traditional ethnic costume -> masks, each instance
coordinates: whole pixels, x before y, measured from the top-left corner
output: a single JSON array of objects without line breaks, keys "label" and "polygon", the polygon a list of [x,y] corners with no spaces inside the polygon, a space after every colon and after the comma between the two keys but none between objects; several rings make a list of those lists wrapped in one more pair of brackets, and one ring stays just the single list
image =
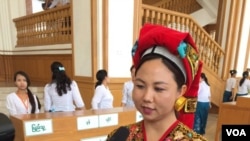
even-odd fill
[{"label": "traditional ethnic costume", "polygon": [[[206,141],[206,139],[202,136],[198,134],[185,125],[179,121],[177,121],[173,123],[171,127],[167,130],[166,131],[159,140],[160,141]],[[140,121],[140,122],[126,126],[126,128],[128,128],[130,134],[129,135],[127,139],[127,141],[148,141],[146,137],[143,121]],[[107,141],[109,141],[109,140],[116,131],[115,129],[112,133],[110,133],[107,139]]]},{"label": "traditional ethnic costume", "polygon": [[[186,81],[187,89],[186,93],[179,99],[176,102],[175,108],[177,112],[177,121],[173,123],[171,127],[167,129],[160,139],[160,141],[207,141],[204,137],[198,134],[193,131],[194,117],[195,108],[197,100],[197,93],[199,88],[199,84],[200,76],[202,69],[202,62],[198,60],[198,51],[196,46],[194,42],[189,33],[185,33],[181,32],[159,25],[145,24],[141,29],[139,38],[133,47],[132,52],[133,59],[135,68],[137,68],[138,63],[145,52],[151,49],[150,52],[163,56],[170,61],[176,65],[182,72],[184,76]],[[136,123],[126,126],[129,130],[130,134],[126,141],[146,141],[146,132],[143,125],[144,124],[143,120],[140,122]],[[165,54],[154,50],[159,46],[165,48],[168,50]],[[116,130],[109,134],[107,141],[109,141],[110,137],[116,132]]]}]

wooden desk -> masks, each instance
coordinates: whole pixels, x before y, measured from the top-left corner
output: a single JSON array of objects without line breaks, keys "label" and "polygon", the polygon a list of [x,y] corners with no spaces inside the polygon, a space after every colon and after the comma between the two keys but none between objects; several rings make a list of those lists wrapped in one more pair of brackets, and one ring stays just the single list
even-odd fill
[{"label": "wooden desk", "polygon": [[[133,108],[124,108],[120,107],[120,108],[109,109],[103,110],[89,110],[70,112],[63,112],[47,113],[31,114],[21,115],[9,116],[14,125],[16,133],[15,134],[15,141],[72,141],[78,141],[89,138],[100,136],[104,137],[114,129],[120,126],[136,122],[138,116],[138,112]],[[102,127],[98,126],[97,128],[93,128],[89,129],[79,130],[78,126],[79,118],[95,116],[101,119],[101,117],[106,115],[118,115],[118,124],[116,125]],[[27,132],[27,123],[29,122],[46,121],[52,121],[52,128],[53,132],[44,134],[34,135],[29,135]],[[100,121],[95,122],[101,122]],[[101,125],[101,123],[98,124]]]},{"label": "wooden desk", "polygon": [[218,120],[217,123],[217,127],[216,132],[215,141],[220,141],[221,135],[221,130],[223,123],[224,125],[229,124],[250,124],[250,96],[245,96],[243,97],[237,97],[237,102],[231,102],[221,103],[219,110]]}]

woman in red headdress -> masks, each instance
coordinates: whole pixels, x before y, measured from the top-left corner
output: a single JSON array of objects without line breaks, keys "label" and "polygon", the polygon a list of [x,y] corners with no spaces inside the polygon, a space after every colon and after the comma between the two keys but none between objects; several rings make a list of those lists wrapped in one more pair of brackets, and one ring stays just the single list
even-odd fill
[{"label": "woman in red headdress", "polygon": [[[198,89],[202,63],[198,61],[197,50],[189,34],[177,31],[158,25],[153,25],[147,24],[141,29],[139,38],[134,47],[132,52],[134,64],[136,69],[134,79],[133,99],[136,109],[143,115],[143,120],[126,126],[124,127],[129,131],[126,137],[123,133],[122,137],[117,137],[119,136],[118,132],[125,133],[116,129],[108,135],[107,141],[115,140],[115,138],[120,138],[120,140],[135,141],[182,141],[193,140],[206,141],[206,139],[192,130],[195,110],[193,104],[194,104]],[[178,118],[176,115],[176,110],[178,113]],[[184,106],[186,102],[188,105]]]}]

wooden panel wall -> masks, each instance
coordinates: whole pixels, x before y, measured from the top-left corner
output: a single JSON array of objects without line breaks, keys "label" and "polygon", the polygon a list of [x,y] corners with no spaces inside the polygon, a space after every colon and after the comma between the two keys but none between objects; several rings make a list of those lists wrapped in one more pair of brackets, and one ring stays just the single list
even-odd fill
[{"label": "wooden panel wall", "polygon": [[51,73],[50,66],[52,62],[56,61],[60,61],[64,66],[69,77],[71,78],[73,77],[72,66],[72,55],[55,55],[51,54],[53,55],[20,55],[12,56],[13,64],[13,72],[15,72],[21,70],[25,71],[29,76],[33,85],[38,86],[38,85],[43,86],[47,83],[51,81]]},{"label": "wooden panel wall", "polygon": [[7,85],[12,84],[13,80],[13,63],[12,56],[8,55],[0,55],[0,80],[1,84]]},{"label": "wooden panel wall", "polygon": [[0,55],[0,67],[1,65],[0,74],[0,82],[5,81],[5,68],[4,65],[5,67],[4,63],[5,65],[4,60],[4,56]]}]

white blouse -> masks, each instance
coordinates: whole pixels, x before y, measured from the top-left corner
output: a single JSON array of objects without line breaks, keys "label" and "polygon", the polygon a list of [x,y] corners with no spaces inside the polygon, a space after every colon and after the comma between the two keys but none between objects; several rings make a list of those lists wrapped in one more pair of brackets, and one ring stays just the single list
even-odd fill
[{"label": "white blouse", "polygon": [[246,78],[241,86],[239,84],[238,86],[238,90],[237,94],[248,94],[248,93],[250,90],[250,80],[247,79]]},{"label": "white blouse", "polygon": [[[74,81],[72,81],[71,86],[71,90],[68,90],[66,94],[62,94],[62,96],[59,96],[56,89],[56,83],[48,84],[45,85],[44,92],[44,107],[45,111],[50,111],[48,110],[55,111],[75,111],[75,106],[76,104],[76,107],[80,108],[84,107],[84,103],[81,96],[77,83]],[[75,102],[75,105],[74,104]]]},{"label": "white blouse", "polygon": [[107,89],[104,85],[100,85],[96,87],[94,95],[92,99],[91,105],[92,103],[92,109],[102,109],[113,108],[113,96],[108,88]]},{"label": "white blouse", "polygon": [[237,81],[237,79],[235,78],[230,77],[232,78],[228,78],[226,84],[226,91],[227,91],[231,92],[233,87],[234,88],[235,88]]},{"label": "white blouse", "polygon": [[198,96],[197,101],[200,102],[210,102],[211,93],[210,88],[210,86],[205,83],[207,82],[203,81],[199,83]]},{"label": "white blouse", "polygon": [[[26,100],[24,104],[23,102],[18,96],[15,92],[14,92],[7,95],[6,100],[6,106],[8,110],[10,115],[25,114],[30,114],[31,112],[31,105],[29,101],[30,100]],[[33,94],[35,100],[36,110],[35,108],[35,113],[39,113],[38,104],[37,100],[35,95]],[[27,107],[24,105],[28,105]]]},{"label": "white blouse", "polygon": [[126,107],[134,107],[134,103],[132,97],[132,93],[134,85],[132,80],[125,82],[123,88],[123,92],[122,103],[126,105]]}]

